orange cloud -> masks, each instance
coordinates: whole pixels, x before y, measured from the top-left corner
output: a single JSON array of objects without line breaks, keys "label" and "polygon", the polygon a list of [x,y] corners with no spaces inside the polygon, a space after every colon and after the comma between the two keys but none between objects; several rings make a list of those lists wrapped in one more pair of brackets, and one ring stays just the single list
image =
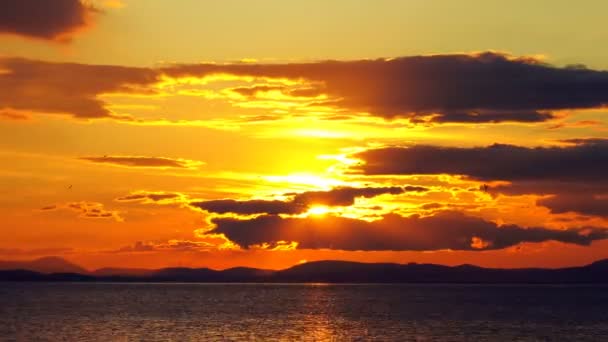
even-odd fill
[{"label": "orange cloud", "polygon": [[120,166],[129,167],[165,168],[184,168],[188,169],[196,167],[203,164],[203,162],[184,159],[175,159],[163,157],[126,156],[103,156],[101,157],[80,157],[79,159],[96,163],[109,164]]},{"label": "orange cloud", "polygon": [[180,202],[184,200],[184,196],[178,193],[156,192],[138,191],[140,192],[135,192],[128,195],[117,198],[116,201],[123,202],[131,202],[154,203],[163,204]]},{"label": "orange cloud", "polygon": [[4,119],[21,121],[24,120],[29,120],[30,116],[23,112],[7,109],[1,110],[0,108],[0,118],[4,118]]},{"label": "orange cloud", "polygon": [[52,211],[60,209],[65,209],[73,211],[80,213],[80,217],[84,218],[93,219],[114,219],[114,220],[122,223],[123,219],[120,215],[120,211],[106,210],[104,207],[103,203],[84,201],[78,202],[70,202],[62,204],[51,205],[43,207],[40,210],[44,212]]},{"label": "orange cloud", "polygon": [[204,241],[176,240],[175,239],[160,243],[136,241],[133,245],[125,246],[110,252],[117,253],[148,252],[170,251],[173,252],[194,252],[215,249],[215,245],[211,243]]}]

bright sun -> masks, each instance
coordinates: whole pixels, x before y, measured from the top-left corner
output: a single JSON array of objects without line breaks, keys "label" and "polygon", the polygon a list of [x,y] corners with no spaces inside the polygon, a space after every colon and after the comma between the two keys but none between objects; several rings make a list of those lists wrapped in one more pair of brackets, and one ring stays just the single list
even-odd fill
[{"label": "bright sun", "polygon": [[308,215],[322,215],[326,214],[331,211],[330,210],[327,206],[313,206],[307,211]]}]

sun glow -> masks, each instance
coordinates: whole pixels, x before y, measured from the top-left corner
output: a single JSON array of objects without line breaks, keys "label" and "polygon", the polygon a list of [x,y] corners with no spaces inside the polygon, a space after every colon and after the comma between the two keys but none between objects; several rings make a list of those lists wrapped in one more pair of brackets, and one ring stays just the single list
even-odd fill
[{"label": "sun glow", "polygon": [[325,206],[312,206],[307,212],[308,215],[319,216],[324,215],[330,212],[331,211],[329,207]]}]

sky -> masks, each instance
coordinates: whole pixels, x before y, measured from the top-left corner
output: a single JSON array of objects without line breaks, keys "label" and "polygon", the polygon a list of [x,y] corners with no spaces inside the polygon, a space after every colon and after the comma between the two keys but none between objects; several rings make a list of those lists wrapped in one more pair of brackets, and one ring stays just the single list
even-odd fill
[{"label": "sky", "polygon": [[457,265],[466,263],[490,267],[558,267],[580,265],[608,257],[608,50],[608,28],[602,25],[608,2],[586,0],[573,7],[570,1],[402,1],[316,0],[302,1],[90,0],[10,0],[0,2],[0,194],[0,259],[29,259],[56,255],[91,269],[106,267],[155,268],[174,266],[225,268],[240,266],[277,269],[316,260],[340,260]]}]

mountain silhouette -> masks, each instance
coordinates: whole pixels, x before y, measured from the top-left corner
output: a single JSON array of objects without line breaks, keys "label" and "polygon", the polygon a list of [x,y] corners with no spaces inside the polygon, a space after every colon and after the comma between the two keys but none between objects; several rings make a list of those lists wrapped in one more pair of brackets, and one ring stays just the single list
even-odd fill
[{"label": "mountain silhouette", "polygon": [[88,274],[87,270],[60,257],[49,256],[29,261],[0,261],[0,270],[11,270],[20,269],[49,274],[50,273],[71,273]]},{"label": "mountain silhouette", "polygon": [[[0,281],[108,281],[169,282],[314,282],[341,283],[608,283],[608,259],[597,261],[586,266],[555,269],[531,268],[508,269],[486,268],[471,265],[449,266],[430,264],[363,263],[344,261],[318,261],[301,264],[279,271],[242,267],[220,270],[201,268],[172,267],[153,270],[136,269],[105,268],[91,272],[59,258],[43,258],[28,262],[1,262]],[[49,272],[51,265],[57,270]],[[7,265],[16,268],[6,269]]]},{"label": "mountain silhouette", "polygon": [[95,276],[143,276],[151,274],[155,272],[155,270],[135,268],[114,268],[108,267],[106,268],[102,268],[96,270],[90,273]]}]

